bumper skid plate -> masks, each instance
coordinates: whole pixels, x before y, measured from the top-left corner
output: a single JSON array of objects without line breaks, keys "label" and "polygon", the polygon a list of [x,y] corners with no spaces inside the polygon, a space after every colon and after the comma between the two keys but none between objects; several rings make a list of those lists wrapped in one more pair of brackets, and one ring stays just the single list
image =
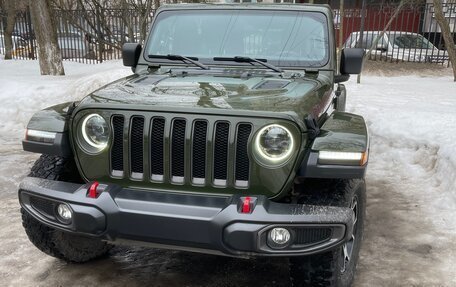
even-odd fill
[{"label": "bumper skid plate", "polygon": [[[249,213],[242,213],[242,201],[247,195],[241,194],[229,196],[190,194],[122,188],[118,185],[104,184],[103,190],[97,198],[91,198],[86,195],[91,184],[76,184],[28,177],[20,184],[19,199],[22,207],[43,224],[65,231],[100,238],[114,243],[137,242],[141,244],[158,247],[240,257],[259,256],[282,256],[305,255],[322,252],[345,242],[352,229],[352,212],[349,208],[276,203],[263,196],[249,195],[256,203]],[[275,247],[268,243],[269,230],[277,227],[286,228],[291,234],[290,243],[280,248]],[[72,221],[63,223],[59,218],[57,208],[59,204],[66,204],[72,210]]]}]

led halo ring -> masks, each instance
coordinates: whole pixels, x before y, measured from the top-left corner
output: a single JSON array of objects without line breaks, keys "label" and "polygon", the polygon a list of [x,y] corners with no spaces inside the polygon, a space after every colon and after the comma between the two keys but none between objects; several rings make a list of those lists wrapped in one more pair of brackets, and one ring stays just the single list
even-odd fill
[{"label": "led halo ring", "polygon": [[[291,132],[285,127],[281,125],[277,124],[272,124],[264,127],[257,133],[255,141],[255,146],[256,150],[260,156],[268,161],[273,163],[275,164],[279,164],[283,162],[289,158],[293,152],[294,148],[294,139]],[[290,145],[288,151],[281,155],[276,157],[271,156],[267,154],[262,150],[262,146],[260,143],[260,137],[265,130],[276,127],[285,130],[285,132],[289,135],[290,139]]]},{"label": "led halo ring", "polygon": [[104,149],[108,145],[108,141],[107,140],[105,144],[98,144],[91,140],[87,134],[86,129],[86,127],[88,120],[94,117],[100,117],[103,121],[107,122],[106,121],[103,117],[98,114],[94,113],[87,116],[85,118],[82,123],[81,128],[82,135],[86,143],[100,151]]}]

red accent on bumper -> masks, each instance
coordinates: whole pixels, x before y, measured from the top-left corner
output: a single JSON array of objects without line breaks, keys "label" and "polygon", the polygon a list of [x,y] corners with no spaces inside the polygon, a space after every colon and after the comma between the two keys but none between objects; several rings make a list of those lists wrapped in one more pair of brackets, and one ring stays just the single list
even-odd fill
[{"label": "red accent on bumper", "polygon": [[94,182],[90,187],[89,189],[88,196],[88,197],[93,198],[97,198],[98,195],[97,191],[97,187],[98,189],[99,184],[98,182]]}]

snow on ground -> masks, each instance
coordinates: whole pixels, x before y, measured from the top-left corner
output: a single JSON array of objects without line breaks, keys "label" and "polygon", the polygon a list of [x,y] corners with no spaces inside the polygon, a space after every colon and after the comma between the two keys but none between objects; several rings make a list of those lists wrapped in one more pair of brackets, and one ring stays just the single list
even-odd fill
[{"label": "snow on ground", "polygon": [[[361,114],[366,118],[371,136],[371,148],[369,168],[367,175],[368,195],[366,231],[355,286],[456,286],[456,161],[456,85],[449,76],[422,77],[418,75],[394,77],[365,75],[358,86],[353,78],[346,84],[348,92],[348,111]],[[34,112],[51,105],[80,98],[91,91],[115,79],[132,73],[118,61],[95,65],[65,62],[66,77],[40,76],[37,61],[0,61],[0,198],[5,199],[0,201],[0,282],[16,286],[31,286],[37,284],[67,286],[77,281],[122,286],[127,283],[132,286],[142,286],[148,282],[169,286],[200,286],[200,274],[212,274],[204,280],[210,286],[232,286],[227,283],[251,277],[253,281],[241,281],[247,286],[287,286],[285,270],[270,264],[268,260],[247,261],[175,252],[137,249],[115,249],[111,258],[86,265],[68,265],[44,255],[29,243],[22,231],[15,192],[19,182],[38,155],[21,152],[20,143],[28,120]],[[271,273],[278,281],[271,281]]]},{"label": "snow on ground", "polygon": [[368,211],[366,236],[361,254],[362,258],[359,269],[361,275],[367,269],[378,270],[367,276],[358,276],[359,286],[382,284],[380,285],[449,286],[456,286],[456,243],[456,84],[447,76],[427,78],[413,75],[411,76],[388,77],[365,76],[359,86],[353,78],[346,86],[349,91],[348,110],[362,115],[366,118],[371,137],[371,158],[367,176],[368,192]]},{"label": "snow on ground", "polygon": [[[348,102],[348,111],[363,115],[367,121],[372,138],[371,144],[374,154],[382,157],[372,159],[373,163],[371,172],[378,176],[397,179],[397,183],[404,184],[401,179],[414,178],[420,182],[421,187],[412,192],[417,193],[424,191],[424,196],[431,200],[429,204],[440,209],[441,215],[456,211],[456,86],[451,77],[441,77],[425,78],[417,76],[387,77],[365,77],[361,85],[357,85],[353,79],[348,83],[347,88],[353,96]],[[434,223],[441,224],[443,215],[433,219]],[[452,223],[456,227],[456,219],[446,224]]]},{"label": "snow on ground", "polygon": [[131,70],[122,66],[121,61],[111,61],[96,65],[91,65],[72,62],[64,62],[66,76],[40,76],[38,61],[12,60],[12,61],[0,61],[0,108],[1,112],[0,119],[0,151],[9,149],[11,145],[16,145],[23,138],[26,126],[31,116],[38,110],[63,102],[78,100],[92,91],[114,80],[129,74],[131,74]]}]

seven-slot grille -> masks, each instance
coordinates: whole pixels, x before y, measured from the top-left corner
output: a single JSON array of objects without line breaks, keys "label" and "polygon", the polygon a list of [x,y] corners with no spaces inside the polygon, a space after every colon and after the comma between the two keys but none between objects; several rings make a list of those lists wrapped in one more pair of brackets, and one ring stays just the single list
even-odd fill
[{"label": "seven-slot grille", "polygon": [[[248,155],[248,141],[252,131],[252,123],[233,123],[227,120],[188,119],[180,117],[168,118],[157,116],[148,119],[142,116],[132,116],[114,115],[111,120],[113,135],[111,151],[111,174],[116,177],[129,175],[132,179],[149,180],[156,182],[170,182],[176,184],[190,183],[197,186],[204,186],[211,185],[223,187],[231,183],[237,188],[244,188],[248,187],[250,172],[250,161]],[[128,156],[128,162],[123,158]]]}]

